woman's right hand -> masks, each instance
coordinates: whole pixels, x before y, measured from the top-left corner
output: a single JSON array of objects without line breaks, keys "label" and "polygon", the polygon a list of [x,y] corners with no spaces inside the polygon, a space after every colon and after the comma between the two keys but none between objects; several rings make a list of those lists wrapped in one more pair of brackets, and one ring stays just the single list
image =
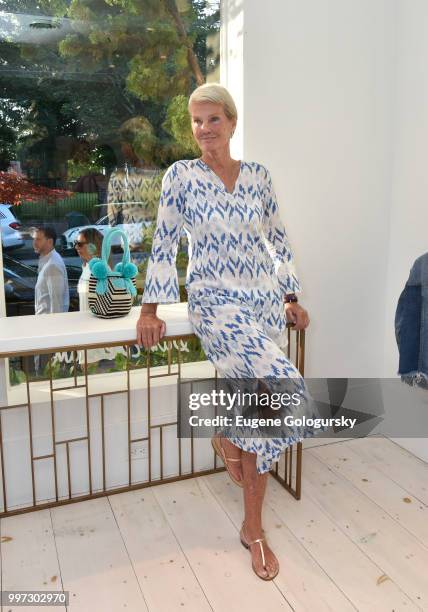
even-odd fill
[{"label": "woman's right hand", "polygon": [[141,313],[136,327],[137,331],[137,344],[147,349],[157,344],[165,334],[166,328],[166,323],[162,320],[154,313]]}]

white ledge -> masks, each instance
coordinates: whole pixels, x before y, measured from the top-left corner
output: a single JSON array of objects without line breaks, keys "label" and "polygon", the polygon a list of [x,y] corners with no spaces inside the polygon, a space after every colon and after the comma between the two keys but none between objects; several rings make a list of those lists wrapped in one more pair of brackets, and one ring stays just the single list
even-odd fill
[{"label": "white ledge", "polygon": [[[82,347],[95,344],[107,346],[111,343],[132,341],[136,339],[136,323],[138,319],[141,307],[137,306],[132,308],[129,316],[106,320],[96,317],[89,312],[77,312],[9,317],[0,318],[0,358],[12,353],[16,353],[59,348]],[[165,337],[185,335],[194,333],[188,318],[187,302],[182,303],[164,304],[158,305],[157,313],[160,318],[166,321],[166,330]]]}]

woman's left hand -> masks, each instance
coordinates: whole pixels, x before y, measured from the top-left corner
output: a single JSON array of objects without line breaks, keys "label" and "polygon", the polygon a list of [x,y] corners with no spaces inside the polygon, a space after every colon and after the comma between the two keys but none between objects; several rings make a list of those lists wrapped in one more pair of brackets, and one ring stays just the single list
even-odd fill
[{"label": "woman's left hand", "polygon": [[306,329],[308,326],[310,321],[308,313],[302,306],[295,302],[290,302],[285,304],[285,310],[287,321],[291,323],[294,323],[293,328],[295,330],[299,330]]}]

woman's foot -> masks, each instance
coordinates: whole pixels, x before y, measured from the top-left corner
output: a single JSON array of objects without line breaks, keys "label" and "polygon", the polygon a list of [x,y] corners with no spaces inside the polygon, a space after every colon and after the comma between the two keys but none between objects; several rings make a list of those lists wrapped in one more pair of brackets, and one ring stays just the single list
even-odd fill
[{"label": "woman's foot", "polygon": [[279,563],[276,557],[268,545],[267,545],[263,530],[256,532],[246,528],[245,522],[244,522],[241,529],[240,536],[242,544],[251,551],[252,562],[252,566],[255,573],[261,578],[265,580],[271,580],[279,573]]}]

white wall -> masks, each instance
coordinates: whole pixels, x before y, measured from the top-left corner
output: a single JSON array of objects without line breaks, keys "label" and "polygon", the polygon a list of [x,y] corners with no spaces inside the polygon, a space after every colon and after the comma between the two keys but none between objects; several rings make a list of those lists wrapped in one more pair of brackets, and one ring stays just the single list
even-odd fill
[{"label": "white wall", "polygon": [[[394,331],[394,317],[397,301],[414,259],[428,250],[428,176],[425,151],[428,140],[428,36],[428,3],[424,0],[251,0],[246,0],[240,15],[235,1],[228,0],[223,14],[234,23],[243,18],[243,33],[234,43],[241,52],[241,65],[235,56],[223,81],[235,95],[243,96],[242,136],[235,154],[264,163],[271,169],[283,217],[291,239],[304,289],[301,300],[311,313],[306,368],[307,376],[356,377],[397,376],[398,356]],[[398,441],[427,460],[425,440]]]},{"label": "white wall", "polygon": [[[243,68],[244,56],[244,0],[222,0],[221,5],[220,53],[220,66],[221,82],[225,84],[233,96],[238,113],[238,117],[243,117],[244,113],[244,72]],[[244,157],[244,121],[238,121],[234,136],[231,142],[231,151],[233,156],[239,159]]]},{"label": "white wall", "polygon": [[[424,0],[399,0],[397,13],[396,80],[394,115],[393,171],[391,185],[391,217],[388,256],[385,320],[385,376],[394,376],[397,370],[398,356],[394,333],[394,316],[398,297],[408,277],[410,268],[416,258],[428,250],[428,183],[427,160],[428,126],[428,73],[427,69],[428,43],[427,31],[428,23],[428,3]],[[428,445],[426,439],[395,439],[400,444],[428,462]]]},{"label": "white wall", "polygon": [[[383,373],[384,302],[389,219],[389,191],[391,164],[391,108],[389,102],[393,88],[394,72],[391,60],[395,3],[390,0],[360,0],[352,2],[340,0],[271,0],[264,2],[246,0],[244,5],[243,72],[244,77],[243,152],[245,159],[261,161],[270,169],[304,288],[302,299],[313,320],[308,334],[307,376],[375,376]],[[230,68],[224,82],[236,92],[236,75]]]},{"label": "white wall", "polygon": [[391,213],[390,240],[388,253],[387,290],[385,321],[385,376],[394,376],[397,369],[398,354],[394,334],[394,318],[397,299],[408,277],[411,265],[418,256],[428,251],[428,173],[427,169],[428,135],[428,73],[427,69],[428,47],[427,29],[428,25],[428,3],[424,0],[400,0],[398,4],[397,25],[397,85],[394,94],[395,103],[394,118],[394,149],[393,170],[391,186]]}]

